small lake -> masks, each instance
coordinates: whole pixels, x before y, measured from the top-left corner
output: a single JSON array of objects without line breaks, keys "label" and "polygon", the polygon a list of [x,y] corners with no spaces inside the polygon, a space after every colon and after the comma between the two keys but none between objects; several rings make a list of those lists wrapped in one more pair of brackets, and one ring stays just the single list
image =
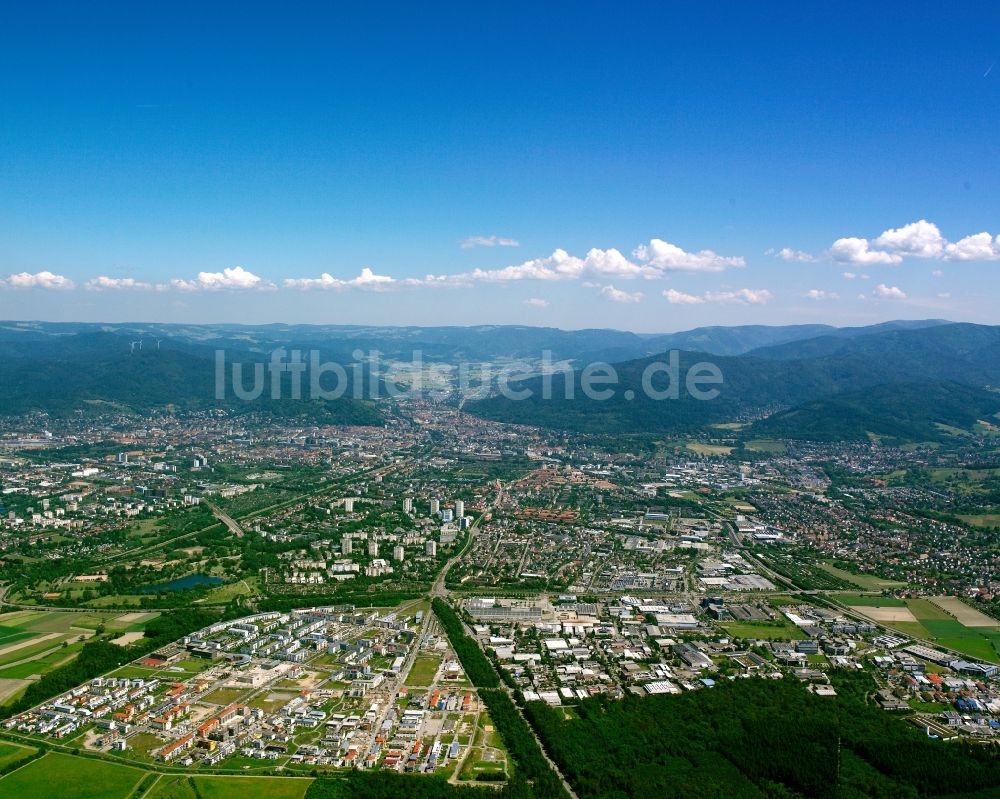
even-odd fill
[{"label": "small lake", "polygon": [[162,591],[179,591],[206,586],[212,586],[222,584],[224,581],[220,578],[202,574],[193,574],[168,582],[147,586],[139,589],[139,593],[156,593]]}]

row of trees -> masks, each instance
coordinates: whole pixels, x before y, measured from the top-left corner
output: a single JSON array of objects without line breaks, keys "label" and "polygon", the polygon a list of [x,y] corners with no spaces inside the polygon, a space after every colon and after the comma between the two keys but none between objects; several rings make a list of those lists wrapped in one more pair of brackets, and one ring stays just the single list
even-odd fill
[{"label": "row of trees", "polygon": [[455,611],[442,599],[435,597],[432,601],[433,609],[448,637],[467,675],[474,685],[480,688],[499,688],[500,681],[495,670],[476,642],[466,634],[461,620]]}]

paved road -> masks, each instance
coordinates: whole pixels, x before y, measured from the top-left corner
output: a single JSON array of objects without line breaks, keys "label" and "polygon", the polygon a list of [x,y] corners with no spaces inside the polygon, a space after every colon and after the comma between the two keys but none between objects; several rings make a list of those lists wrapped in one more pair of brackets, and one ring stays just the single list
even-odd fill
[{"label": "paved road", "polygon": [[209,508],[217,519],[225,524],[230,531],[239,538],[243,537],[244,531],[234,519],[215,505],[211,503],[206,503]]}]

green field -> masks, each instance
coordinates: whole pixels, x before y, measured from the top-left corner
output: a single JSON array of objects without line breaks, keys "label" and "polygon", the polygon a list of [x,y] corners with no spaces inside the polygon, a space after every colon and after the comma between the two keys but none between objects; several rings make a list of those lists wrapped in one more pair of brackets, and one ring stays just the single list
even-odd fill
[{"label": "green field", "polygon": [[198,603],[211,604],[227,604],[237,597],[244,596],[253,596],[260,593],[258,578],[254,577],[225,584],[212,589],[202,600],[198,600]]},{"label": "green field", "polygon": [[801,639],[805,636],[791,623],[780,624],[731,622],[723,622],[721,625],[729,635],[738,638],[750,638],[755,639],[784,641]]},{"label": "green field", "polygon": [[11,743],[5,742],[0,742],[0,769],[24,759],[28,757],[36,751],[35,749],[26,747]]},{"label": "green field", "polygon": [[440,658],[419,656],[421,657],[417,657],[409,674],[406,679],[405,685],[410,686],[428,686],[432,684],[435,675],[440,662]]},{"label": "green field", "polygon": [[247,693],[246,689],[220,688],[202,697],[203,701],[213,704],[220,705],[227,705],[236,702]]},{"label": "green field", "polygon": [[845,594],[839,593],[831,596],[831,598],[845,605],[852,607],[906,607],[906,602],[900,599],[878,595],[852,594]]},{"label": "green field", "polygon": [[728,456],[732,451],[733,447],[720,445],[715,445],[696,442],[688,442],[685,447],[696,454],[710,456]]},{"label": "green field", "polygon": [[919,622],[898,622],[891,624],[902,631],[915,636],[929,639],[974,659],[1000,663],[1000,633],[989,629],[968,627],[930,601],[922,599],[910,599],[905,603]]},{"label": "green field", "polygon": [[0,796],[22,799],[126,799],[146,773],[137,768],[119,765],[95,759],[78,757],[59,753],[51,753],[0,779]]},{"label": "green field", "polygon": [[302,799],[311,781],[307,779],[252,777],[190,777],[174,775],[163,775],[151,791],[146,795],[146,799]]},{"label": "green field", "polygon": [[7,645],[31,636],[31,633],[25,631],[19,628],[4,625],[0,625],[0,646]]},{"label": "green field", "polygon": [[961,515],[959,518],[966,523],[974,526],[985,527],[1000,527],[1000,514],[980,514],[976,515]]},{"label": "green field", "polygon": [[904,587],[905,583],[886,580],[873,575],[865,574],[856,574],[840,568],[829,562],[823,562],[817,565],[828,573],[840,579],[853,584],[864,590],[878,591],[895,588]]},{"label": "green field", "polygon": [[745,450],[755,452],[764,452],[772,454],[784,454],[786,451],[786,445],[781,440],[761,439],[758,439],[745,442]]}]

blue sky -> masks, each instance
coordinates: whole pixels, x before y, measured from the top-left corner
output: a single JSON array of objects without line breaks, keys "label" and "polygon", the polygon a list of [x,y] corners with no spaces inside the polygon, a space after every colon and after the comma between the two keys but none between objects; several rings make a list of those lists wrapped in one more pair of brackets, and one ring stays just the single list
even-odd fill
[{"label": "blue sky", "polygon": [[0,39],[0,318],[86,320],[367,322],[419,324],[518,323],[665,331],[705,324],[865,321],[933,316],[995,323],[1000,278],[1000,124],[1000,7],[986,3],[829,4],[824,3],[487,3],[275,4],[268,6],[175,3],[156,11],[138,4],[37,3],[7,10]]}]

